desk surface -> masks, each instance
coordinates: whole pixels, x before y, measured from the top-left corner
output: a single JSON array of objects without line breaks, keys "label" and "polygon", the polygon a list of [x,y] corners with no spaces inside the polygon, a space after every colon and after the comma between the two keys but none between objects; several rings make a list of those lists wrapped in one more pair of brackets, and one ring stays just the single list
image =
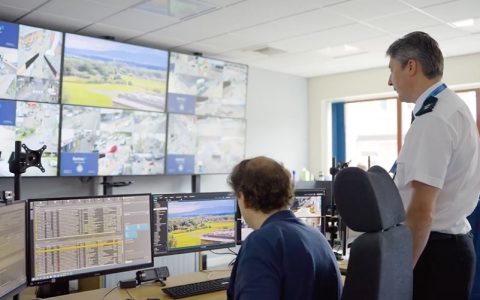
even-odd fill
[{"label": "desk surface", "polygon": [[[54,300],[124,300],[130,298],[137,300],[145,300],[149,298],[162,300],[173,299],[161,291],[162,287],[157,283],[153,283],[151,284],[146,284],[130,289],[106,288],[83,292],[71,294],[63,296],[48,298]],[[202,272],[192,273],[180,276],[171,277],[167,279],[165,287],[168,287],[207,280],[226,277],[230,276],[231,270],[212,270]],[[185,298],[182,299],[215,300],[226,300],[226,291],[220,291],[212,293]],[[106,297],[104,296],[111,290],[112,290]]]}]

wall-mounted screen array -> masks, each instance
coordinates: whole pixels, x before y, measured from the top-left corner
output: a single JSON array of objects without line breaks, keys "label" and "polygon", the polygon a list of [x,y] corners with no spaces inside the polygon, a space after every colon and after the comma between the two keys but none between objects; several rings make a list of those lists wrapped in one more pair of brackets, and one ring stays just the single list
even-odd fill
[{"label": "wall-mounted screen array", "polygon": [[90,176],[137,175],[164,174],[165,161],[166,113],[138,111],[92,107],[64,105],[62,115],[61,156],[60,172],[61,176]]},{"label": "wall-mounted screen array", "polygon": [[29,200],[27,209],[29,218],[27,225],[29,240],[27,257],[28,281],[30,285],[73,279],[81,277],[129,270],[153,266],[151,221],[152,203],[150,193],[141,195],[126,195],[104,196],[69,198],[35,199]]},{"label": "wall-mounted screen array", "polygon": [[154,213],[153,222],[154,240],[153,238],[154,255],[156,256],[231,247],[235,246],[235,228],[236,198],[232,193],[195,193],[191,194],[159,194],[153,195]]},{"label": "wall-mounted screen array", "polygon": [[167,174],[200,174],[229,173],[235,164],[242,160],[244,156],[245,142],[245,133],[246,127],[244,119],[224,118],[176,114],[170,113],[168,124],[167,160],[166,171]]},{"label": "wall-mounted screen array", "polygon": [[143,110],[164,112],[167,79],[168,51],[149,48],[106,40],[71,34],[66,34],[65,43],[62,89],[62,103],[104,107],[125,108]]},{"label": "wall-mounted screen array", "polygon": [[248,67],[244,65],[196,56],[172,52],[170,56],[168,102],[168,112],[202,115],[237,118],[244,118],[246,101]]},{"label": "wall-mounted screen array", "polygon": [[6,206],[0,206],[0,299],[17,293],[26,286],[26,267],[25,260],[26,256],[25,213],[25,202],[21,202]]},{"label": "wall-mounted screen array", "polygon": [[63,34],[60,32],[22,25],[5,22],[0,22],[0,98],[43,102],[58,103],[59,93],[60,68],[62,55],[62,44]]},{"label": "wall-mounted screen array", "polygon": [[27,176],[53,176],[57,175],[58,148],[59,133],[60,105],[47,103],[1,100],[0,102],[0,176],[14,176],[10,173],[8,161],[15,148],[14,140],[20,140],[33,150],[39,150],[44,144],[47,147],[44,152],[42,158],[42,164],[45,169],[45,173],[42,173],[39,168],[34,167],[28,168],[25,174]]},{"label": "wall-mounted screen array", "polygon": [[24,176],[97,176],[179,174],[210,174],[229,173],[232,167],[244,157],[246,124],[245,119],[248,67],[241,64],[150,48],[0,21],[0,152],[0,176],[14,177],[8,167],[8,161],[17,139],[34,151],[47,145],[42,158],[45,174],[36,168],[28,168]]}]

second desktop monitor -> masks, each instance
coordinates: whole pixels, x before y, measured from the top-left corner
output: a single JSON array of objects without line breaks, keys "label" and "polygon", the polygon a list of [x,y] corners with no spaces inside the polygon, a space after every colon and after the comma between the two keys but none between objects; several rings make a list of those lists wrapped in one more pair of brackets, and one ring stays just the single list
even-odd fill
[{"label": "second desktop monitor", "polygon": [[154,208],[154,221],[153,228],[154,232],[153,247],[155,256],[192,252],[231,247],[235,247],[235,223],[236,201],[234,194],[222,192],[222,193],[165,194],[159,194],[153,195]]}]

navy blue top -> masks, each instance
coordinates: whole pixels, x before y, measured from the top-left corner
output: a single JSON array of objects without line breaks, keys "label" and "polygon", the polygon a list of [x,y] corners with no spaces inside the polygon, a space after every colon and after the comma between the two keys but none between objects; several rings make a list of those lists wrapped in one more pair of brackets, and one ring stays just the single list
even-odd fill
[{"label": "navy blue top", "polygon": [[319,231],[306,225],[296,218],[290,210],[284,210],[274,214],[267,219],[258,230],[253,231],[244,242],[239,252],[232,271],[229,288],[227,294],[229,300],[266,300],[270,299],[335,300],[340,299],[342,287],[340,273],[332,250],[326,239]]}]

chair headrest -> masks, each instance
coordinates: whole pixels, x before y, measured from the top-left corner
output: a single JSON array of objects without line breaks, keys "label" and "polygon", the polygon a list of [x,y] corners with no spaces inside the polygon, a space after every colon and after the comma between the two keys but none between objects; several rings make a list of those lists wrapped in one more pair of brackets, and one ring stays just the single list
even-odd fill
[{"label": "chair headrest", "polygon": [[360,168],[350,167],[341,170],[336,176],[334,182],[334,197],[338,211],[346,225],[353,230],[363,232],[373,232],[387,229],[400,223],[405,220],[405,212],[398,189],[388,173],[382,168],[378,166],[373,166],[366,172]]}]

